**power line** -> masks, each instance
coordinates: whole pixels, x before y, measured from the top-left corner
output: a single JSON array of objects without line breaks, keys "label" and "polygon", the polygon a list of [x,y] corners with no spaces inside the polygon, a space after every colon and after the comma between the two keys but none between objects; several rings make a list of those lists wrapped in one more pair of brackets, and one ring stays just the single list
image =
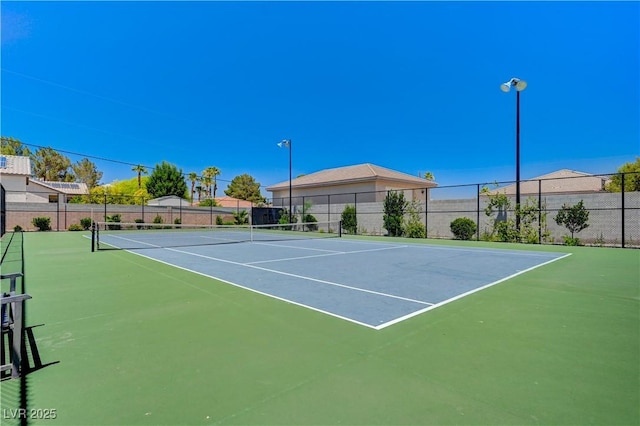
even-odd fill
[{"label": "power line", "polygon": [[[133,163],[101,157],[59,149],[54,148],[50,146],[44,146],[36,144],[30,143],[21,142],[22,145],[39,149],[52,149],[57,152],[86,158],[130,166],[141,166],[145,168],[151,170],[155,170],[155,166],[152,167],[150,166],[138,163]],[[232,182],[225,179],[220,178],[216,178],[216,181],[227,182]],[[188,176],[189,173],[182,172],[182,176]],[[198,175],[198,179],[203,176]]]}]

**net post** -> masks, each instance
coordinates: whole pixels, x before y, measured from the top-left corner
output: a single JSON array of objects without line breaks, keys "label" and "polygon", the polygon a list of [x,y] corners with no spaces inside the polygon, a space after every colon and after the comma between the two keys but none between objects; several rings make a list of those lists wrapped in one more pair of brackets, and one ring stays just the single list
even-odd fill
[{"label": "net post", "polygon": [[342,220],[339,221],[338,237],[342,237]]},{"label": "net post", "polygon": [[96,230],[96,226],[95,222],[92,222],[91,231],[91,252],[95,252],[95,244]]}]

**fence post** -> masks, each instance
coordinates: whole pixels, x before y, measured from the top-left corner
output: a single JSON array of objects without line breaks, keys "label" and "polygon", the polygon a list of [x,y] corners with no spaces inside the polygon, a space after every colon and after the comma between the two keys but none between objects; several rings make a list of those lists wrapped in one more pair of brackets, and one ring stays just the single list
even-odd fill
[{"label": "fence post", "polygon": [[103,219],[106,223],[107,219],[107,195],[105,192],[104,197],[104,219]]},{"label": "fence post", "polygon": [[476,217],[477,228],[476,232],[476,240],[479,241],[480,239],[480,184],[476,184],[477,188],[477,196]]},{"label": "fence post", "polygon": [[621,182],[621,232],[622,244],[622,248],[625,248],[625,173],[622,173]]},{"label": "fence post", "polygon": [[142,223],[145,223],[145,209],[144,211],[145,202],[144,195],[142,198],[142,206],[141,204],[142,210]]},{"label": "fence post", "polygon": [[425,188],[425,239],[428,238],[428,202],[430,194],[429,192],[429,188]]},{"label": "fence post", "polygon": [[[357,193],[354,193],[354,207],[356,218],[356,224],[357,222]],[[358,235],[358,229],[357,225],[354,234],[357,235]]]},{"label": "fence post", "polygon": [[331,220],[331,216],[330,199],[330,195],[327,195],[327,222],[330,222]]},{"label": "fence post", "polygon": [[541,221],[542,217],[541,208],[542,210],[541,198],[541,194],[542,180],[538,180],[538,221],[539,235],[538,244],[542,244],[542,225]]}]

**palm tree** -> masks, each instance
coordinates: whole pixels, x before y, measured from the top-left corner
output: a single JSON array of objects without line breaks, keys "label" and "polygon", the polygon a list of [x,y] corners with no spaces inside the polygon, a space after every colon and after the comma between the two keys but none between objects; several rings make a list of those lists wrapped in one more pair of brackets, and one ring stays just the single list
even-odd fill
[{"label": "palm tree", "polygon": [[138,185],[139,190],[141,187],[141,175],[143,174],[147,174],[147,169],[145,166],[139,165],[137,165],[133,167],[132,170],[133,171],[137,173]]},{"label": "palm tree", "polygon": [[429,172],[425,172],[424,177],[427,181],[433,181],[435,178],[433,174],[434,173]]},{"label": "palm tree", "polygon": [[200,180],[204,188],[205,197],[210,198],[211,196],[211,188],[212,182],[213,182],[211,177],[205,176],[204,177],[204,173]]},{"label": "palm tree", "polygon": [[213,167],[207,167],[202,173],[202,177],[207,177],[212,180],[213,186],[213,191],[209,190],[209,194],[211,195],[212,194],[214,199],[215,199],[217,187],[217,182],[216,177],[221,174],[220,170],[216,167],[211,166]]},{"label": "palm tree", "polygon": [[190,172],[187,179],[191,181],[191,202],[193,205],[194,201],[195,184],[199,181],[198,175],[194,172]]}]

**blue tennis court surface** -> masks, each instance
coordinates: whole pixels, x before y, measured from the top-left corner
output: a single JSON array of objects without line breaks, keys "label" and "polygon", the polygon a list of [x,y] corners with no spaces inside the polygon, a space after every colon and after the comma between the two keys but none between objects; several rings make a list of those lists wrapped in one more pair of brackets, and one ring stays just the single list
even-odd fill
[{"label": "blue tennis court surface", "polygon": [[[354,240],[340,238],[268,242],[257,241],[234,244],[207,245],[183,247],[160,247],[134,248],[129,251],[145,257],[210,277],[256,292],[318,311],[374,329],[381,329],[485,288],[532,269],[563,258],[569,254],[472,248],[462,248]],[[118,247],[118,237],[103,237],[104,241]]]}]

